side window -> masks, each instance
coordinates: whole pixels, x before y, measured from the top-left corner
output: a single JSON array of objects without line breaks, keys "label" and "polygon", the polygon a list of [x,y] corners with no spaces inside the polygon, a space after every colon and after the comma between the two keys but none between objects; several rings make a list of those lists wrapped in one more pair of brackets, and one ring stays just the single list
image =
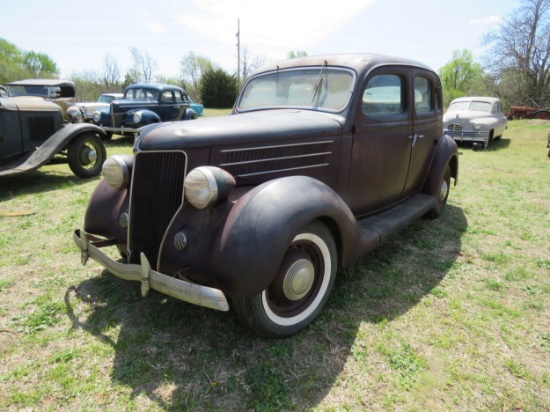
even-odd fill
[{"label": "side window", "polygon": [[392,74],[376,75],[369,81],[363,93],[362,111],[366,115],[389,115],[402,113],[405,109],[404,102],[404,80],[401,76]]},{"label": "side window", "polygon": [[415,107],[416,113],[426,113],[432,111],[433,106],[432,103],[432,89],[430,80],[426,77],[416,76],[414,84],[415,88],[415,92],[414,96],[415,102]]},{"label": "side window", "polygon": [[169,91],[164,91],[161,96],[161,102],[166,103],[170,103],[174,102],[174,99],[172,91],[171,91],[167,90]]}]

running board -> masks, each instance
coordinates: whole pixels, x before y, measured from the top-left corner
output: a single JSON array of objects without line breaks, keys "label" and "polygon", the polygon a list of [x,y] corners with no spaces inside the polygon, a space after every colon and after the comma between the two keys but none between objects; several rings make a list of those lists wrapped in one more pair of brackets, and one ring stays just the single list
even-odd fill
[{"label": "running board", "polygon": [[380,237],[380,243],[384,242],[399,231],[405,228],[410,222],[423,216],[436,205],[436,199],[432,196],[424,194],[418,194],[399,205],[374,216],[359,220],[359,222],[364,229],[368,231],[374,231],[378,233]]}]

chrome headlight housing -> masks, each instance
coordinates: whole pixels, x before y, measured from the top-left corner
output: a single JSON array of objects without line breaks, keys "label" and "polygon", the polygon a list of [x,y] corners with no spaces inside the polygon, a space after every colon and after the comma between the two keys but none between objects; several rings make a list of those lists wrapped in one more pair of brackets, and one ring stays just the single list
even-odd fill
[{"label": "chrome headlight housing", "polygon": [[114,188],[121,189],[128,187],[130,182],[130,177],[133,164],[133,155],[114,155],[105,161],[102,168],[103,177],[106,182]]},{"label": "chrome headlight housing", "polygon": [[66,113],[67,115],[68,120],[72,123],[81,123],[83,120],[83,116],[81,111],[76,106],[72,106],[68,108]]},{"label": "chrome headlight housing", "polygon": [[140,123],[142,119],[142,113],[140,112],[135,112],[133,116],[133,123]]},{"label": "chrome headlight housing", "polygon": [[95,122],[99,122],[101,118],[101,113],[100,111],[96,111],[93,116],[94,123]]},{"label": "chrome headlight housing", "polygon": [[473,126],[474,130],[478,131],[481,130],[482,126],[481,124],[474,124]]},{"label": "chrome headlight housing", "polygon": [[186,200],[198,209],[204,209],[212,207],[226,200],[231,194],[236,184],[232,175],[226,171],[217,167],[211,166],[203,166],[196,168],[189,172],[184,181],[184,193]]}]

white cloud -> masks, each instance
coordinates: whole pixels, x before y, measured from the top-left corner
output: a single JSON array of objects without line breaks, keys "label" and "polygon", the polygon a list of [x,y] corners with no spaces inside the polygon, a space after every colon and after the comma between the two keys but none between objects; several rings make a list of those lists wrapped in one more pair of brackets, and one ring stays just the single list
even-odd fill
[{"label": "white cloud", "polygon": [[148,30],[154,34],[159,34],[164,33],[167,31],[165,27],[161,24],[157,22],[152,22],[148,25],[147,26]]},{"label": "white cloud", "polygon": [[280,55],[284,57],[289,50],[307,50],[307,45],[326,39],[362,10],[373,4],[377,0],[341,0],[337,3],[324,3],[317,1],[280,0],[267,3],[256,0],[236,0],[229,2],[221,0],[193,0],[186,3],[185,11],[176,18],[181,24],[205,35],[222,44],[228,46],[236,44],[237,23],[240,19],[241,46],[250,48],[257,54]]},{"label": "white cloud", "polygon": [[492,16],[488,17],[470,20],[469,23],[474,25],[485,24],[498,24],[501,20],[502,19],[498,16]]}]

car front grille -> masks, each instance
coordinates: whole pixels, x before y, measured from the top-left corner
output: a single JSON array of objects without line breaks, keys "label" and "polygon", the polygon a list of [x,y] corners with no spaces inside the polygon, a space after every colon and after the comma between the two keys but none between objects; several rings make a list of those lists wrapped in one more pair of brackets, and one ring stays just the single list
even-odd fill
[{"label": "car front grille", "polygon": [[27,124],[29,140],[32,141],[42,141],[47,139],[56,132],[55,120],[53,116],[46,115],[44,116],[28,116],[26,124]]},{"label": "car front grille", "polygon": [[460,124],[449,124],[448,126],[448,130],[451,131],[461,131],[463,130],[463,126]]},{"label": "car front grille", "polygon": [[186,157],[185,152],[141,152],[136,155],[133,173],[130,206],[130,221],[128,237],[129,241],[130,263],[139,263],[140,253],[144,253],[152,266],[156,266],[163,237],[169,224],[177,210],[182,206],[184,194],[183,185],[186,172]]}]

